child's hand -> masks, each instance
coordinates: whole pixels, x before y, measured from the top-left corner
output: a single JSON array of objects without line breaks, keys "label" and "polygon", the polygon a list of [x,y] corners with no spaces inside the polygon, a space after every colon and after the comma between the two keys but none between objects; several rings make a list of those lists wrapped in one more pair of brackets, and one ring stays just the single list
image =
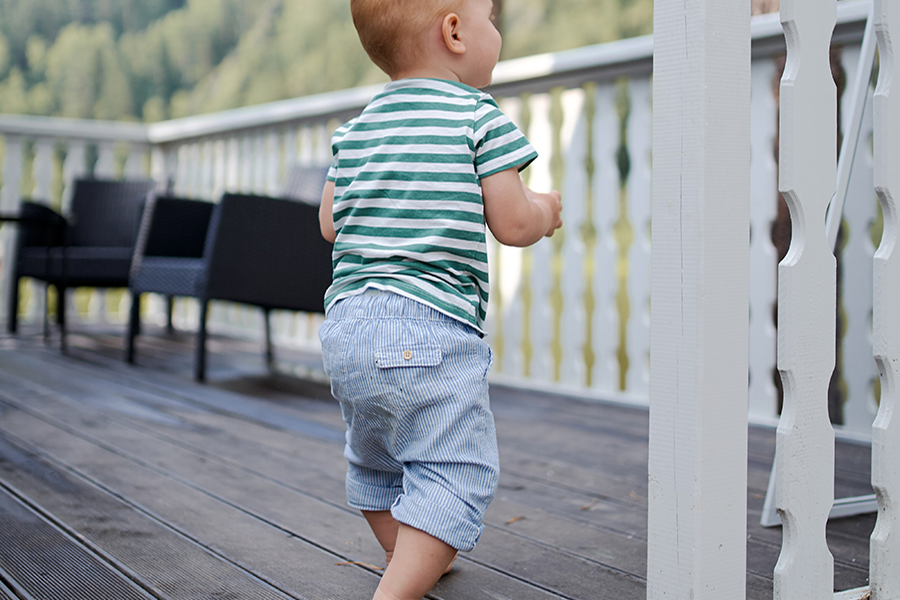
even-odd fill
[{"label": "child's hand", "polygon": [[541,193],[535,192],[523,183],[523,187],[529,200],[544,206],[549,213],[550,219],[550,226],[544,234],[545,237],[551,237],[557,229],[561,227],[563,223],[560,215],[562,208],[560,192],[554,190],[548,193]]}]

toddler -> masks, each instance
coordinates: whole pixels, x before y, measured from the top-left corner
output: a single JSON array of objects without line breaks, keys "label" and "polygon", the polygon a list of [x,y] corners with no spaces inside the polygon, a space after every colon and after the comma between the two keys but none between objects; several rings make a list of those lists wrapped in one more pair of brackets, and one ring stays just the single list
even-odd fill
[{"label": "toddler", "polygon": [[458,552],[473,549],[483,530],[482,518],[497,489],[499,470],[496,437],[486,378],[492,358],[483,330],[488,298],[486,225],[501,244],[530,246],[561,226],[559,193],[537,193],[524,186],[518,173],[536,157],[536,151],[488,95],[476,89],[489,84],[502,41],[492,21],[493,0],[350,0],[353,19],[365,51],[392,80],[358,117],[337,130],[332,138],[333,162],[323,195],[319,218],[324,237],[334,243],[334,282],[325,295],[326,320],[320,331],[325,367],[347,426],[347,502],[362,512],[385,551],[388,566],[375,593],[375,600],[420,600],[449,568]]}]

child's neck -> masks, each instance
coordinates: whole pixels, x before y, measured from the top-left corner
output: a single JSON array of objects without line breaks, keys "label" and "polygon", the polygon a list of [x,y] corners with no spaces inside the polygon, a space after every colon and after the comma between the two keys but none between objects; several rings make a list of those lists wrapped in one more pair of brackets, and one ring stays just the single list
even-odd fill
[{"label": "child's neck", "polygon": [[431,66],[427,67],[415,67],[398,71],[390,75],[392,81],[396,81],[404,79],[420,78],[431,79],[437,79],[461,82],[459,76],[452,70],[448,68]]}]

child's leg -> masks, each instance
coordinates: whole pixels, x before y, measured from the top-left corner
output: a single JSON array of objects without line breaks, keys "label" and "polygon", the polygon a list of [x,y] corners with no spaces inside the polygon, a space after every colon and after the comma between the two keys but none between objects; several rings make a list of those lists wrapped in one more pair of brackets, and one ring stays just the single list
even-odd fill
[{"label": "child's leg", "polygon": [[389,566],[393,555],[397,537],[399,524],[392,516],[390,510],[383,511],[362,511],[363,516],[365,517],[377,540],[385,551],[386,557],[386,562]]},{"label": "child's leg", "polygon": [[[390,511],[362,511],[379,543],[385,551],[387,565],[391,564],[396,544],[397,537],[400,524],[393,517]],[[443,574],[449,573],[453,560],[449,563]]]},{"label": "child's leg", "polygon": [[399,524],[392,559],[375,593],[373,600],[421,600],[449,568],[457,553],[456,549],[442,541],[426,533],[403,524]]}]

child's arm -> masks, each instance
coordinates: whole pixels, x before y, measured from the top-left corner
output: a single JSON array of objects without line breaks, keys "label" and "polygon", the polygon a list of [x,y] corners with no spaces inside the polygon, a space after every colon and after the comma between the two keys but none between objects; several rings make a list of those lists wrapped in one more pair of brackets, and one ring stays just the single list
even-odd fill
[{"label": "child's arm", "polygon": [[320,229],[323,236],[329,242],[334,243],[336,238],[336,234],[333,221],[333,213],[334,193],[335,183],[332,181],[327,181],[324,187],[319,212]]},{"label": "child's arm", "polygon": [[512,168],[487,177],[481,180],[486,222],[495,238],[504,245],[524,247],[535,243],[545,236],[549,237],[563,224],[560,217],[561,205],[560,193],[554,191],[547,193],[536,193],[523,184],[516,168]]}]

